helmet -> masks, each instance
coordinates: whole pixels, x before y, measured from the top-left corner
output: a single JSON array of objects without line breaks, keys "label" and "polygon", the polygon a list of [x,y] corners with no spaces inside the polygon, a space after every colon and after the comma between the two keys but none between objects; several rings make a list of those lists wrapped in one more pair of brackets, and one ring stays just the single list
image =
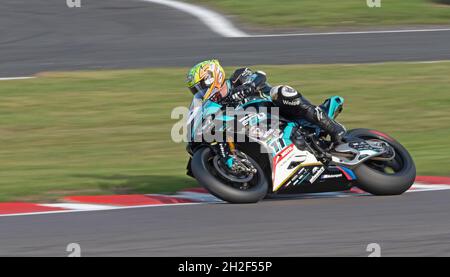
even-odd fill
[{"label": "helmet", "polygon": [[209,60],[200,63],[194,66],[188,73],[186,82],[189,89],[194,95],[200,93],[203,99],[206,99],[210,97],[214,90],[219,91],[225,83],[225,72],[218,60]]}]

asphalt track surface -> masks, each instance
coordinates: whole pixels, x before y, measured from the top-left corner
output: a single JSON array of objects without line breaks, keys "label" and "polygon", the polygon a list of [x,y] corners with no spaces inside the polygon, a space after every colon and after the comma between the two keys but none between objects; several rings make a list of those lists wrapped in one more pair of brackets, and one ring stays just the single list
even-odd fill
[{"label": "asphalt track surface", "polygon": [[189,66],[201,60],[213,57],[220,58],[225,65],[324,63],[347,63],[397,61],[435,60],[450,59],[450,32],[339,35],[296,37],[224,38],[212,32],[194,17],[168,7],[131,0],[82,0],[82,7],[69,9],[65,0],[2,0],[0,12],[0,77],[23,76],[43,71],[56,70],[111,68],[130,68],[156,66]]},{"label": "asphalt track surface", "polygon": [[[366,247],[368,243],[380,243],[382,255],[450,256],[450,200],[450,191],[431,191],[392,197],[360,197],[336,199],[313,199],[273,200],[251,205],[211,204],[28,216],[0,218],[0,256],[67,256],[66,247],[69,243],[80,243],[83,256],[205,256],[209,255],[230,256],[367,256]],[[252,64],[327,63],[356,62],[413,61],[450,59],[450,32],[319,36],[315,37],[221,38],[190,16],[166,7],[129,0],[84,0],[82,9],[68,9],[63,0],[2,0],[0,12],[0,77],[21,76],[49,70],[59,70],[161,66],[188,66],[200,60],[214,56],[221,59],[225,65]]]},{"label": "asphalt track surface", "polygon": [[369,243],[380,243],[382,256],[450,256],[450,238],[449,203],[450,191],[408,193],[401,196],[383,197],[358,197],[325,199],[275,200],[250,205],[208,204],[183,206],[143,208],[138,209],[13,217],[0,219],[0,255],[67,256],[66,247],[69,243],[80,243],[82,256],[352,256],[367,256],[366,248]]}]

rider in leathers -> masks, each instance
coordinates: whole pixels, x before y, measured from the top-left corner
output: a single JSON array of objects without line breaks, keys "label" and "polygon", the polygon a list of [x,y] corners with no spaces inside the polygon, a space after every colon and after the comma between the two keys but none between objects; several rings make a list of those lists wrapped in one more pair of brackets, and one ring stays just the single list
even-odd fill
[{"label": "rider in leathers", "polygon": [[189,71],[187,78],[187,85],[194,95],[192,106],[214,94],[219,97],[238,101],[243,100],[251,94],[255,88],[254,80],[265,80],[258,86],[263,93],[269,96],[274,104],[279,107],[280,115],[289,120],[305,119],[311,123],[316,124],[328,134],[330,135],[332,141],[336,144],[341,143],[347,131],[343,126],[332,119],[319,107],[312,104],[299,92],[291,87],[283,85],[273,87],[265,82],[266,78],[265,73],[260,71],[254,72],[248,68],[238,68],[227,81],[225,78],[225,73],[218,60],[210,60],[198,64]]}]

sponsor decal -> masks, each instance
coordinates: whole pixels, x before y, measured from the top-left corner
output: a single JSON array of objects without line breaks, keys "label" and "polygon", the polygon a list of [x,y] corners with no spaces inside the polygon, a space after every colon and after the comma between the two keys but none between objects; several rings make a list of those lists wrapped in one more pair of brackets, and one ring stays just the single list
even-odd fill
[{"label": "sponsor decal", "polygon": [[292,179],[291,181],[297,181],[295,180],[300,179],[304,177],[305,169],[306,168],[301,168]]},{"label": "sponsor decal", "polygon": [[312,174],[314,174],[309,181],[311,184],[315,182],[320,175],[325,171],[325,168],[323,167],[314,167],[312,171]]},{"label": "sponsor decal", "polygon": [[283,100],[283,102],[282,100],[283,104],[290,106],[296,106],[300,105],[300,100]]},{"label": "sponsor decal", "polygon": [[271,140],[280,138],[280,130],[274,129],[272,129],[266,130],[257,126],[250,126],[249,131],[249,136],[256,138],[266,143],[266,144],[270,144]]},{"label": "sponsor decal", "polygon": [[251,125],[255,125],[256,123],[265,119],[266,118],[266,114],[264,113],[260,113],[256,114],[253,114],[246,116],[239,120],[243,126],[247,126],[250,122]]},{"label": "sponsor decal", "polygon": [[321,179],[325,179],[340,178],[344,176],[341,174],[324,174],[326,175],[322,175],[321,178]]},{"label": "sponsor decal", "polygon": [[299,176],[297,180],[293,181],[292,181],[294,186],[295,186],[302,182],[305,177],[306,176],[302,174],[302,175]]},{"label": "sponsor decal", "polygon": [[282,159],[283,159],[294,150],[294,144],[291,144],[291,145],[287,147],[278,154],[275,159],[275,164],[279,163]]}]

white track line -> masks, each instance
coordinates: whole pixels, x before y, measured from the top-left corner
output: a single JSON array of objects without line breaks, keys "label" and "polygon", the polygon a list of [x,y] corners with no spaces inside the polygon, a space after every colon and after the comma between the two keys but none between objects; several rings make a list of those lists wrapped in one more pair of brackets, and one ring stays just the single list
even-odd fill
[{"label": "white track line", "polygon": [[317,36],[340,35],[353,35],[376,34],[403,33],[430,32],[445,32],[450,31],[450,28],[411,29],[387,30],[359,31],[352,31],[330,32],[306,33],[280,34],[272,34],[250,35],[235,27],[230,21],[225,18],[225,16],[203,7],[187,3],[173,0],[141,0],[139,1],[164,5],[187,13],[197,18],[205,24],[210,29],[214,32],[224,37],[245,38],[283,37],[302,36]]},{"label": "white track line", "polygon": [[201,21],[209,28],[216,33],[224,37],[248,37],[249,35],[242,31],[234,27],[232,23],[225,18],[224,16],[208,9],[191,4],[170,0],[141,0],[141,1],[164,5],[187,13],[197,18]]},{"label": "white track line", "polygon": [[0,81],[17,80],[19,80],[32,79],[36,77],[7,77],[5,78],[0,78]]},{"label": "white track line", "polygon": [[180,2],[172,0],[139,0],[141,1],[168,6],[187,13],[193,15],[205,24],[209,28],[216,33],[224,37],[242,37],[253,38],[276,37],[305,36],[314,36],[337,35],[350,35],[373,34],[405,33],[426,32],[443,32],[450,31],[450,28],[411,29],[389,30],[359,31],[326,32],[312,33],[277,34],[272,34],[250,35],[237,28],[228,20],[222,15],[203,7],[183,2]]},{"label": "white track line", "polygon": [[437,28],[433,29],[410,29],[390,30],[386,30],[364,31],[353,31],[331,32],[308,33],[281,34],[255,35],[248,36],[253,38],[274,37],[279,37],[302,36],[317,36],[340,35],[355,35],[374,34],[378,34],[401,33],[405,33],[428,32],[446,32],[450,31],[450,28]]},{"label": "white track line", "polygon": [[[432,64],[445,63],[449,63],[450,61],[450,60],[432,60],[428,61],[396,61],[376,62],[371,62],[351,63],[339,63],[335,65],[345,66],[349,67],[350,66],[359,66],[363,65],[366,66],[371,66],[386,65],[398,63],[405,64]],[[312,65],[310,64],[305,64],[308,65]]]}]

